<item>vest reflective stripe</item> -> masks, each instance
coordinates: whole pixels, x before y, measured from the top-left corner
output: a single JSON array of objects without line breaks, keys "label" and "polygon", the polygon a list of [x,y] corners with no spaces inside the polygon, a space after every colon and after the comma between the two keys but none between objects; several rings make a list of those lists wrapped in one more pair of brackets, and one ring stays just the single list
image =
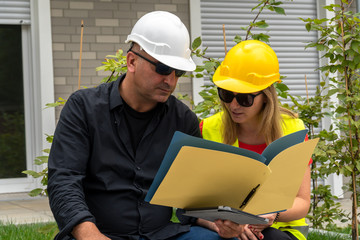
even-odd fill
[{"label": "vest reflective stripe", "polygon": [[[203,120],[202,135],[204,139],[206,139],[218,142],[224,142],[221,135],[222,119],[223,112],[219,112],[210,117]],[[308,229],[308,226],[305,221],[305,218],[289,222],[279,222],[272,225],[272,227],[276,228],[282,231],[287,231],[291,233],[300,240],[306,240],[307,233]],[[300,119],[295,119],[288,115],[282,114],[282,121],[281,125],[283,133],[283,136],[300,130],[305,129],[303,121]],[[238,139],[233,145],[234,146],[239,147]]]},{"label": "vest reflective stripe", "polygon": [[270,227],[276,228],[282,231],[287,231],[291,233],[300,240],[306,240],[306,238],[308,234],[309,226],[306,224],[305,219],[306,218],[301,218],[303,219],[296,220],[289,222],[279,222],[275,223]]}]

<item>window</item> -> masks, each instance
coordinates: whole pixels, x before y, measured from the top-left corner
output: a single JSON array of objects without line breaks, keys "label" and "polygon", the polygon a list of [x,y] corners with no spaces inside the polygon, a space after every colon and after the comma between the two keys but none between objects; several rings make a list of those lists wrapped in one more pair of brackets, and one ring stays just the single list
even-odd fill
[{"label": "window", "polygon": [[0,57],[2,61],[0,67],[0,193],[25,192],[41,186],[39,179],[35,179],[22,173],[23,170],[29,169],[41,172],[43,166],[34,165],[34,158],[43,154],[42,149],[50,147],[45,139],[47,134],[54,133],[55,122],[54,109],[44,110],[45,103],[54,102],[54,91],[51,36],[50,0],[39,1],[35,0],[0,0]]},{"label": "window", "polygon": [[25,127],[24,114],[24,99],[23,78],[21,26],[19,25],[0,25],[0,59],[1,63],[0,68],[0,166],[0,179],[8,178],[25,177],[21,172],[26,168]]}]

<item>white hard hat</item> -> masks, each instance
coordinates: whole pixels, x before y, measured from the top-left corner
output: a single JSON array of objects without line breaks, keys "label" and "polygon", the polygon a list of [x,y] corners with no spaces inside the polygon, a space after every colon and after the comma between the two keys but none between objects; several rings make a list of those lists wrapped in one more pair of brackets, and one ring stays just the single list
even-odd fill
[{"label": "white hard hat", "polygon": [[195,70],[196,66],[191,57],[191,50],[189,49],[190,41],[188,30],[178,17],[171,13],[163,11],[155,11],[146,14],[140,18],[134,26],[130,34],[125,42],[134,42],[138,44],[151,56],[161,62],[175,69],[186,71],[191,71]]}]

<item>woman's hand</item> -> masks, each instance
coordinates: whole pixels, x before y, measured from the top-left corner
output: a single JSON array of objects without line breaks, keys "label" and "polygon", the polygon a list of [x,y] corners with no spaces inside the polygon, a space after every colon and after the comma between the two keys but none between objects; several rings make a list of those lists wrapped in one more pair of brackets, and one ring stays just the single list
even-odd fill
[{"label": "woman's hand", "polygon": [[264,237],[262,233],[256,230],[251,228],[249,225],[245,225],[244,228],[244,232],[239,235],[238,238],[240,240],[254,240],[263,239]]},{"label": "woman's hand", "polygon": [[239,235],[238,239],[243,240],[252,240],[263,239],[264,237],[262,233],[261,232],[272,225],[275,219],[277,214],[276,213],[272,213],[274,214],[270,214],[262,215],[260,216],[269,220],[267,224],[262,224],[246,225],[243,233]]},{"label": "woman's hand", "polygon": [[[244,231],[244,229],[245,225],[240,225],[231,221],[227,220],[216,220],[215,223],[218,229],[218,234],[223,238],[231,238],[240,236]],[[256,238],[254,239],[256,240]]]},{"label": "woman's hand", "polygon": [[250,225],[247,227],[253,231],[257,232],[261,232],[265,229],[269,227],[273,224],[276,217],[277,213],[270,213],[272,214],[261,215],[259,216],[265,218],[269,220],[267,224],[258,224]]}]

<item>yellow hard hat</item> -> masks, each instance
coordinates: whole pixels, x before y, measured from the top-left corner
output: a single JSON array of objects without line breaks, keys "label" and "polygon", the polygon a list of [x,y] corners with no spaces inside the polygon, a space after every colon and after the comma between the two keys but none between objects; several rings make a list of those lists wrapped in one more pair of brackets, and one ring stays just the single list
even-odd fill
[{"label": "yellow hard hat", "polygon": [[279,65],[277,57],[272,48],[263,42],[256,40],[245,40],[236,45],[228,52],[220,66],[218,67],[213,76],[213,81],[215,85],[226,90],[241,93],[251,93],[261,91],[276,82],[280,82]]}]

